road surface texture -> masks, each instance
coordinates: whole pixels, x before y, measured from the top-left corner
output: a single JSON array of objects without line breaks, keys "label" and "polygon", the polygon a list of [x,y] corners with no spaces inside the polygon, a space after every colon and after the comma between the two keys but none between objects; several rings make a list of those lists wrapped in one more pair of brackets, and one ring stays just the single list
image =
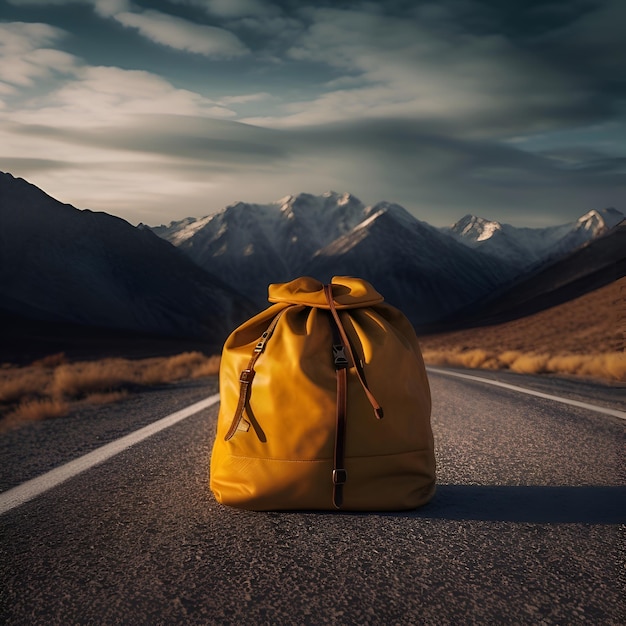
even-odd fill
[{"label": "road surface texture", "polygon": [[[413,512],[360,514],[327,512],[259,513],[225,508],[216,502],[206,486],[217,405],[193,415],[0,516],[0,624],[235,624],[239,625],[322,624],[440,625],[489,624],[582,624],[623,625],[626,621],[625,555],[626,485],[624,466],[626,420],[485,384],[432,372],[431,376],[439,490],[431,504]],[[215,381],[158,389],[112,406],[86,410],[72,417],[30,426],[4,436],[0,448],[4,491],[215,392]],[[547,392],[624,410],[623,391],[598,385],[499,375],[501,380]]]}]

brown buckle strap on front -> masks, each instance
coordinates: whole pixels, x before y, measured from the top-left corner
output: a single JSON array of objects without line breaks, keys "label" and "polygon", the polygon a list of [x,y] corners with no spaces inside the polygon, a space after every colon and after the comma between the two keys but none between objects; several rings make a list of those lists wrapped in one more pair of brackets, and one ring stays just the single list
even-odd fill
[{"label": "brown buckle strap on front", "polygon": [[335,322],[331,316],[330,323],[333,339],[332,351],[336,375],[337,392],[336,397],[336,422],[332,479],[333,487],[333,504],[337,510],[341,508],[343,501],[343,486],[347,479],[347,472],[344,467],[345,451],[345,438],[347,411],[347,368],[349,364],[346,354],[346,350]]},{"label": "brown buckle strap on front", "polygon": [[354,366],[357,377],[368,399],[374,410],[375,415],[377,419],[383,418],[383,410],[370,390],[366,382],[364,373],[361,367],[360,361],[356,359],[346,332],[336,309],[332,293],[332,285],[324,285],[324,291],[329,307],[344,347],[347,353],[352,366]]},{"label": "brown buckle strap on front", "polygon": [[232,438],[237,431],[243,419],[245,409],[250,397],[251,389],[251,385],[255,375],[254,365],[259,357],[263,352],[266,344],[272,335],[281,316],[285,308],[276,315],[267,329],[262,335],[255,347],[251,358],[246,368],[240,373],[240,390],[238,404],[230,427],[224,438],[227,441]]},{"label": "brown buckle strap on front", "polygon": [[333,486],[333,505],[339,510],[343,503],[343,487],[347,480],[347,472],[345,468],[345,448],[347,413],[347,369],[350,365],[349,358],[355,367],[357,375],[378,418],[382,418],[382,408],[378,404],[365,383],[363,374],[359,370],[359,365],[355,358],[346,333],[335,307],[332,291],[332,285],[324,285],[324,291],[332,315],[331,326],[333,337],[333,354],[337,383],[336,416],[336,427],[332,478]]}]

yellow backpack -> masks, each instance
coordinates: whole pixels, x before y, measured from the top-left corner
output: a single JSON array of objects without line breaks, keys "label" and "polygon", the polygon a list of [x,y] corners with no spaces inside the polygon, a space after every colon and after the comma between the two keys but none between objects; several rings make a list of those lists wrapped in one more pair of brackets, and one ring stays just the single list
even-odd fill
[{"label": "yellow backpack", "polygon": [[383,302],[383,297],[366,281],[348,277],[334,277],[330,286],[311,278],[303,277],[288,283],[269,285],[269,301],[274,304],[236,329],[224,344],[220,370],[220,410],[211,460],[210,486],[219,503],[252,510],[302,509],[385,510],[411,509],[426,503],[435,491],[435,463],[430,418],[431,402],[429,386],[417,338],[411,325],[399,310]]}]

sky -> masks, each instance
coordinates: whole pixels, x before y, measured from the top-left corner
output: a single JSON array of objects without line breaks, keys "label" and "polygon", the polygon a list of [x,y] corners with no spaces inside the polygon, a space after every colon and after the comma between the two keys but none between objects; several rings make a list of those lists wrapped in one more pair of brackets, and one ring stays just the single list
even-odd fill
[{"label": "sky", "polygon": [[420,219],[438,227],[451,224],[469,213],[519,226],[541,227],[575,220],[589,210],[612,206],[626,213],[626,5],[623,0],[461,0],[368,2],[271,0],[0,0],[0,170],[28,180],[59,200],[75,206],[113,213],[131,222],[158,225],[189,216],[205,216],[237,201],[267,203],[295,193],[350,192],[369,205],[383,200],[400,204]]}]

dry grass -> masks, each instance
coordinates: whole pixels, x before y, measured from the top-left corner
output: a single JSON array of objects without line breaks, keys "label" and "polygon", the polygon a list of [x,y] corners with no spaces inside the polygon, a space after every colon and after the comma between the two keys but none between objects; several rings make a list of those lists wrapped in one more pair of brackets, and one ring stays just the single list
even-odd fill
[{"label": "dry grass", "polygon": [[216,375],[219,370],[220,358],[215,356],[206,357],[199,352],[189,352],[170,357],[137,360],[117,359],[69,363],[62,354],[50,356],[25,367],[3,367],[0,371],[0,432],[27,422],[61,416],[68,413],[73,403],[80,402],[99,404],[118,401],[128,396],[130,391],[144,387],[170,383],[180,380]]},{"label": "dry grass", "polygon": [[424,358],[427,363],[434,365],[488,369],[507,369],[518,373],[533,374],[553,373],[604,379],[609,381],[626,382],[626,355],[622,353],[609,353],[586,355],[551,355],[544,353],[526,353],[518,351],[506,351],[499,353],[482,350],[474,350],[458,351],[450,350],[432,351],[424,350]]},{"label": "dry grass", "polygon": [[102,362],[91,362],[62,365],[56,368],[50,386],[50,394],[55,397],[77,398],[84,397],[90,394],[101,392],[109,392],[123,387],[135,382],[132,370],[124,360],[109,360]]},{"label": "dry grass", "polygon": [[613,382],[626,382],[626,357],[624,351],[626,335],[626,278],[578,298],[530,316],[502,324],[420,337],[426,363],[462,367],[492,369],[507,369],[520,373],[533,374],[552,373],[595,378]]},{"label": "dry grass", "polygon": [[64,416],[69,412],[69,404],[64,401],[56,399],[41,399],[39,400],[27,400],[22,402],[7,412],[5,416],[0,420],[0,433],[5,432],[16,427],[18,427],[26,422]]},{"label": "dry grass", "polygon": [[218,374],[221,360],[219,356],[212,356],[207,358],[204,362],[196,366],[191,374],[191,378],[195,379]]},{"label": "dry grass", "polygon": [[29,368],[19,372],[9,369],[3,369],[0,378],[0,404],[12,404],[17,403],[27,398],[33,398],[45,392],[49,379],[49,375],[45,372],[37,368]]},{"label": "dry grass", "polygon": [[123,391],[118,391],[102,393],[92,393],[85,397],[84,402],[87,404],[93,404],[97,405],[106,404],[117,402],[126,398],[131,394],[126,390],[121,390]]},{"label": "dry grass", "polygon": [[[140,377],[142,384],[161,384],[159,383],[194,377],[194,372],[207,364],[213,356],[208,358],[198,352],[188,352],[158,361],[151,365],[142,372]],[[210,371],[207,375],[216,374],[219,368],[219,364],[215,371]]]}]

